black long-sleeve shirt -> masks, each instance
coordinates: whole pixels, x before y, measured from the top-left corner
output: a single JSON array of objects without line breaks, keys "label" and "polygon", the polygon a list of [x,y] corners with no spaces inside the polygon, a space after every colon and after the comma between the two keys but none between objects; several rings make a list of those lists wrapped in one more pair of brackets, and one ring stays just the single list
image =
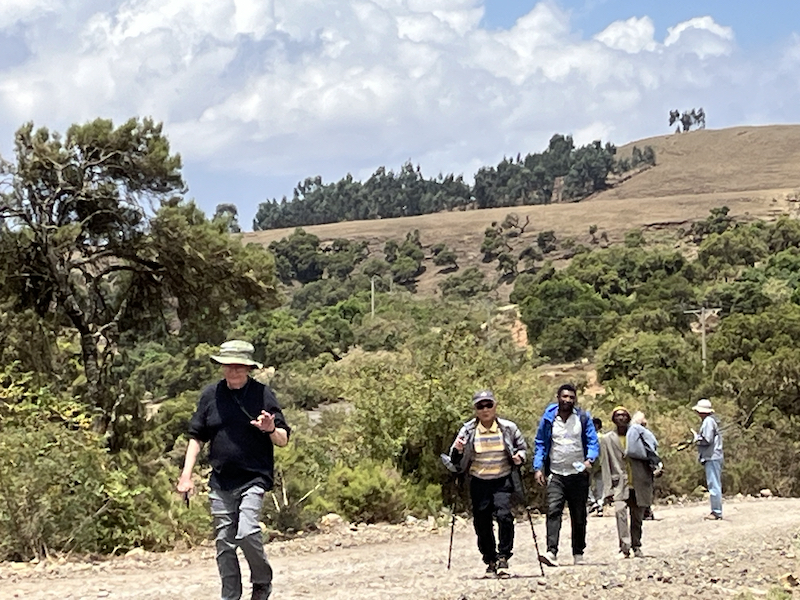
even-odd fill
[{"label": "black long-sleeve shirt", "polygon": [[288,435],[290,430],[275,396],[270,388],[249,377],[246,385],[241,389],[231,390],[224,379],[205,388],[201,394],[196,411],[190,420],[188,436],[202,442],[209,442],[209,460],[213,470],[210,480],[210,487],[227,491],[260,483],[268,490],[273,487],[274,449],[270,436],[250,423],[264,410],[275,416],[275,426],[286,430]]}]

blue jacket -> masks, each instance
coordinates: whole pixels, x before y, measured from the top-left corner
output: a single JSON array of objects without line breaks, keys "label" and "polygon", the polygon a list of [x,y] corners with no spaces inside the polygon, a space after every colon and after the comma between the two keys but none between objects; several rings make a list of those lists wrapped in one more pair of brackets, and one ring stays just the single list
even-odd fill
[{"label": "blue jacket", "polygon": [[[535,439],[535,450],[533,460],[533,471],[542,470],[545,474],[549,474],[549,457],[552,441],[552,426],[558,411],[558,403],[552,403],[545,410],[538,427]],[[588,411],[575,407],[572,413],[577,415],[580,420],[582,428],[582,438],[585,460],[595,462],[599,456],[600,450],[597,434]]]}]

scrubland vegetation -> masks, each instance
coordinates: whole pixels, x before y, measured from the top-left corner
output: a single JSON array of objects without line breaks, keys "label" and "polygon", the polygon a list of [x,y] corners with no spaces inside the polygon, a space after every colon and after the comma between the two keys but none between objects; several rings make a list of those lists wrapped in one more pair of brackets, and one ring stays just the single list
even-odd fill
[{"label": "scrubland vegetation", "polygon": [[[211,531],[203,487],[187,508],[173,491],[185,448],[185,426],[203,386],[220,376],[208,358],[218,344],[233,337],[253,341],[260,360],[276,369],[256,374],[273,385],[294,429],[291,445],[277,451],[278,484],[266,506],[265,523],[284,532],[312,527],[321,514],[334,511],[354,521],[397,521],[408,515],[438,514],[444,503],[464,507],[463,498],[438,463],[461,422],[471,416],[470,395],[478,387],[492,387],[500,401],[500,413],[519,423],[531,443],[539,417],[561,379],[571,379],[584,390],[580,401],[605,420],[616,403],[644,410],[662,445],[667,470],[659,482],[659,497],[694,495],[704,480],[692,449],[678,450],[696,420],[689,408],[698,397],[712,398],[726,431],[725,493],[756,493],[766,486],[778,495],[798,495],[800,388],[800,222],[784,216],[772,222],[736,222],[722,206],[663,246],[634,230],[622,245],[603,247],[595,229],[586,245],[559,240],[557,232],[540,235],[534,247],[516,247],[519,218],[486,225],[484,261],[497,261],[496,279],[453,259],[449,249],[412,231],[401,232],[378,253],[345,238],[326,244],[302,229],[270,246],[244,245],[232,234],[229,212],[209,221],[183,194],[179,160],[153,122],[133,120],[117,128],[105,120],[71,128],[64,136],[24,126],[16,136],[16,163],[3,164],[0,218],[0,559],[27,559],[53,552],[119,553],[138,546],[153,550],[197,543]],[[425,256],[443,257],[440,293],[422,298],[415,293],[415,282]],[[529,339],[525,346],[511,338],[516,311],[497,312],[496,286],[513,281],[512,296]],[[720,309],[706,324],[707,362],[703,369],[700,334],[691,309]],[[565,376],[543,376],[564,361],[578,365]],[[601,388],[588,379],[594,365]],[[540,501],[529,481],[530,502]],[[567,266],[555,269],[553,256]]]}]

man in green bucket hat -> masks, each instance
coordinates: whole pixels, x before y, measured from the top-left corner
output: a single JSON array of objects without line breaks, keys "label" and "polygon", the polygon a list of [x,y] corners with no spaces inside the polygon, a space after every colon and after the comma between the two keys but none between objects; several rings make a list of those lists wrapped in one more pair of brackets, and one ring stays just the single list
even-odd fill
[{"label": "man in green bucket hat", "polygon": [[193,490],[192,473],[198,455],[205,443],[209,443],[209,461],[212,467],[209,496],[216,535],[216,557],[222,585],[221,600],[241,600],[242,584],[236,549],[240,547],[250,567],[252,588],[251,600],[268,600],[272,587],[272,571],[264,550],[259,520],[264,494],[273,487],[274,447],[287,445],[290,431],[272,389],[250,377],[252,370],[263,366],[253,359],[254,347],[246,341],[232,340],[222,344],[219,352],[210,359],[222,366],[223,378],[203,391],[189,426],[189,439],[184,466],[176,489],[187,495]]}]

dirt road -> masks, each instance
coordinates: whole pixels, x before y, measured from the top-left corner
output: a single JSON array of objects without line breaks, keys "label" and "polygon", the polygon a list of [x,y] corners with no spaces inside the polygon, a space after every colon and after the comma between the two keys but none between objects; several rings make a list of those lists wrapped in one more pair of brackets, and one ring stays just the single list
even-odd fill
[{"label": "dirt road", "polygon": [[[470,524],[462,520],[456,528],[452,570],[446,570],[449,528],[431,529],[430,524],[362,526],[355,529],[343,526],[323,534],[267,545],[275,573],[273,599],[282,600],[321,598],[328,600],[370,599],[471,600],[542,598],[619,598],[634,599],[704,597],[762,597],[778,586],[782,575],[799,570],[800,538],[800,499],[740,499],[725,503],[725,521],[704,521],[707,504],[655,508],[657,520],[645,522],[644,543],[645,558],[618,560],[614,518],[590,518],[586,565],[546,569],[546,578],[541,578],[528,522],[519,521],[516,531],[516,553],[511,562],[511,579],[485,579]],[[218,580],[211,546],[189,552],[160,554],[134,553],[126,557],[88,562],[47,561],[37,564],[0,563],[0,598],[86,600],[100,598],[145,600],[218,598]],[[570,559],[568,520],[562,529],[560,559]],[[538,519],[535,526],[542,551],[545,537],[543,520]],[[243,598],[249,598],[249,586]]]}]

